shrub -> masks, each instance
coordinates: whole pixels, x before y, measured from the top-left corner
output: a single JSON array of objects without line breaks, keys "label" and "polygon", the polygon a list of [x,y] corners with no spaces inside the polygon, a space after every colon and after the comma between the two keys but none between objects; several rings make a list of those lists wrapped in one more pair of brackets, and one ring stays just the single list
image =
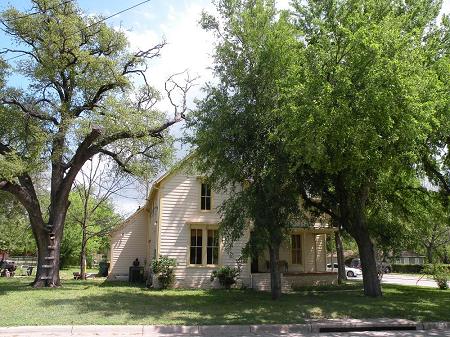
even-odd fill
[{"label": "shrub", "polygon": [[218,278],[220,285],[221,285],[227,289],[230,289],[231,286],[236,283],[236,278],[237,278],[239,274],[239,270],[236,268],[229,266],[224,266],[216,270],[214,270],[211,275],[211,283],[216,278]]},{"label": "shrub", "polygon": [[448,266],[447,265],[437,264],[428,264],[430,265],[426,265],[424,269],[424,273],[432,275],[433,278],[436,282],[439,288],[440,289],[445,290],[449,289],[448,282],[450,278],[450,271]]},{"label": "shrub", "polygon": [[157,277],[161,289],[166,289],[172,286],[175,278],[174,274],[173,269],[176,265],[176,259],[170,258],[164,256],[160,256],[158,259],[154,259],[151,263],[151,267],[152,271]]},{"label": "shrub", "polygon": [[422,273],[423,271],[423,265],[407,265],[397,264],[393,264],[392,267],[392,271],[398,273],[418,274]]}]

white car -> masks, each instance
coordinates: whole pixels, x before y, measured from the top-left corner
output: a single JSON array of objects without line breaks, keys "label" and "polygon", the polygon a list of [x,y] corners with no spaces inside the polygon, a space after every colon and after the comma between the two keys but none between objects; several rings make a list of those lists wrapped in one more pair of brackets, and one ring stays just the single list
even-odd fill
[{"label": "white car", "polygon": [[[348,267],[349,266],[345,266],[345,273],[347,277],[356,277],[362,275],[362,271],[360,269]],[[338,267],[338,263],[334,263],[333,269],[331,264],[327,264],[327,271],[337,271]]]}]

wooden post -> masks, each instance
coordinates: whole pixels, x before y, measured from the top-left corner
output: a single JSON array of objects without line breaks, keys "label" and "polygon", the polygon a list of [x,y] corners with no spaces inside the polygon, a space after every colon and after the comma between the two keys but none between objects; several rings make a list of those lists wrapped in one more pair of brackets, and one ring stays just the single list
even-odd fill
[{"label": "wooden post", "polygon": [[313,236],[314,242],[314,271],[317,272],[317,236],[314,232]]}]

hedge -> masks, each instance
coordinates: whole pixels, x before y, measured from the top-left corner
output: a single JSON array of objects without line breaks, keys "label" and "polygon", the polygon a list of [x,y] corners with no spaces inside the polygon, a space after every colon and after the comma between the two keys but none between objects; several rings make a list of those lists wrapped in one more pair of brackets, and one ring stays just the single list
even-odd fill
[{"label": "hedge", "polygon": [[396,264],[392,264],[392,271],[395,273],[401,273],[414,274],[418,274],[422,273],[424,266],[422,265],[408,265]]},{"label": "hedge", "polygon": [[[396,264],[392,264],[392,271],[396,273],[416,274],[420,274],[422,273],[425,266],[426,265],[406,265]],[[449,264],[443,266],[446,266],[450,273],[450,266]]]}]

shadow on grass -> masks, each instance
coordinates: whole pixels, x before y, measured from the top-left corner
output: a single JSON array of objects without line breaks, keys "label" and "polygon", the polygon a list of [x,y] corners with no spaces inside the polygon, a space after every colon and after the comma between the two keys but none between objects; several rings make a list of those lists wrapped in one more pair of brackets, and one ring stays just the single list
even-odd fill
[{"label": "shadow on grass", "polygon": [[[42,291],[54,291],[55,288],[41,288],[37,289],[32,287],[31,285],[34,280],[34,276],[30,277],[22,277],[0,278],[0,295],[5,295],[9,292],[29,292],[33,291],[37,292]],[[90,287],[98,287],[102,284],[102,280],[75,280],[62,280],[62,285],[56,289],[61,290],[69,290],[69,291],[86,289]]]},{"label": "shadow on grass", "polygon": [[[156,291],[137,286],[131,286],[126,283],[104,282],[98,288],[103,290],[88,296],[80,296],[71,300],[71,304],[79,314],[86,314],[108,319],[117,324],[184,324],[188,325],[203,324],[300,323],[309,318],[402,318],[432,321],[449,319],[450,292],[441,292],[435,289],[394,286],[384,286],[385,295],[381,298],[370,298],[363,296],[362,291],[342,292],[299,292],[283,295],[279,301],[272,301],[268,293],[255,292],[251,290],[178,290]],[[41,300],[46,307],[56,307],[67,303],[67,299],[54,299],[50,298]]]}]

